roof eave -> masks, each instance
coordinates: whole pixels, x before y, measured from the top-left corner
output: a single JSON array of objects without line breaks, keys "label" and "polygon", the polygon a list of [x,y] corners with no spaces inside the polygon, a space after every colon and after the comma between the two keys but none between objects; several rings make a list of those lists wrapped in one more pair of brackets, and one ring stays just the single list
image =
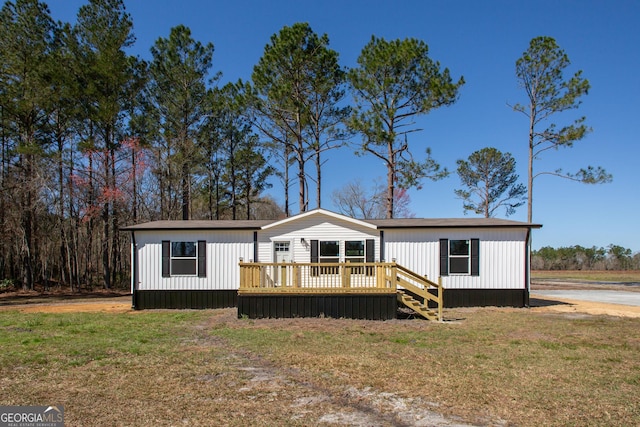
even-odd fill
[{"label": "roof eave", "polygon": [[276,227],[286,223],[299,220],[309,216],[312,216],[320,214],[345,221],[362,226],[367,228],[374,229],[378,228],[376,225],[366,221],[367,220],[362,220],[353,218],[324,209],[318,208],[290,217],[262,226],[261,229],[267,229]]}]

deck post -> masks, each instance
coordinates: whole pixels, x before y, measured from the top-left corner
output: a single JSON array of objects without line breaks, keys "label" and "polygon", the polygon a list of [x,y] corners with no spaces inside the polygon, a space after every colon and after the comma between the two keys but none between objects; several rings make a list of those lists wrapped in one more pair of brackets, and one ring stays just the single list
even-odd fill
[{"label": "deck post", "polygon": [[394,260],[391,266],[391,281],[392,287],[396,289],[397,290],[398,285],[397,270],[397,266]]},{"label": "deck post", "polygon": [[255,287],[261,287],[261,283],[260,278],[261,269],[260,266],[255,266],[251,268],[253,272],[252,277],[252,286]]},{"label": "deck post", "polygon": [[282,265],[281,267],[280,265],[280,286],[285,287],[287,286],[287,267],[286,265]]},{"label": "deck post", "polygon": [[442,278],[440,275],[438,278],[438,319],[441,323],[443,320],[442,314],[443,304],[443,292],[444,290],[442,284]]},{"label": "deck post", "polygon": [[348,266],[348,262],[347,260],[347,264],[343,265],[342,268],[342,287],[347,288],[351,287],[350,286],[351,272],[351,267]]}]

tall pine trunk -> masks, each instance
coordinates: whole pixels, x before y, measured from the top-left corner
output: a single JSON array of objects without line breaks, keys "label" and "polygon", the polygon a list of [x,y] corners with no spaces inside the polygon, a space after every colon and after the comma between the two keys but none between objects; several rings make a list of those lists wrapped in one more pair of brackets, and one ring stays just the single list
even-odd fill
[{"label": "tall pine trunk", "polygon": [[63,160],[64,150],[64,139],[58,132],[57,140],[58,156],[58,189],[59,193],[58,210],[58,216],[59,236],[60,240],[59,245],[59,253],[60,257],[59,264],[59,280],[61,285],[67,283],[67,281],[71,284],[69,279],[70,275],[66,269],[68,265],[67,256],[67,250],[65,230],[65,209],[64,196],[65,192],[64,177],[64,164]]},{"label": "tall pine trunk", "polygon": [[316,184],[317,198],[317,208],[321,208],[321,154],[319,142],[318,140],[316,143],[316,174],[317,180]]},{"label": "tall pine trunk", "polygon": [[[110,258],[110,205],[109,198],[105,197],[102,208],[102,224],[103,222],[102,249],[101,251],[102,255],[103,279],[103,285],[105,289],[111,289]],[[103,159],[103,168],[105,176],[105,182],[102,184],[105,186],[104,190],[107,190],[110,180],[110,174],[109,155],[105,151]]]},{"label": "tall pine trunk", "polygon": [[393,150],[393,144],[388,142],[388,150],[387,173],[387,216],[386,214],[387,219],[392,219],[394,216],[394,200],[395,184],[396,162],[396,156]]},{"label": "tall pine trunk", "polygon": [[22,281],[24,289],[34,290],[33,260],[33,198],[31,178],[32,171],[31,154],[20,156],[20,160],[23,170],[21,198],[21,211],[22,245],[21,249],[22,267]]},{"label": "tall pine trunk", "polygon": [[284,190],[285,204],[284,208],[285,212],[285,217],[290,217],[289,204],[289,159],[291,155],[291,148],[288,142],[285,146],[284,163]]},{"label": "tall pine trunk", "polygon": [[184,158],[182,166],[182,220],[190,220],[190,214],[189,210],[190,204],[190,178],[188,161]]}]

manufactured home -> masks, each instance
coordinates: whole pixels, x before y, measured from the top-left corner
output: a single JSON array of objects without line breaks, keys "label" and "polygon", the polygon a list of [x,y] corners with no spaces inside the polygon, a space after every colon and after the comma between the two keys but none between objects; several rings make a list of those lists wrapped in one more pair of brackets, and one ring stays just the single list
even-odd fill
[{"label": "manufactured home", "polygon": [[419,218],[366,220],[350,218],[321,208],[281,220],[155,221],[122,228],[131,233],[132,302],[135,309],[166,308],[215,308],[238,306],[238,316],[261,317],[295,317],[320,316],[383,319],[395,318],[399,304],[406,305],[425,317],[441,318],[441,307],[480,306],[493,305],[523,307],[529,305],[530,231],[542,225],[499,219],[471,218],[449,219]]}]

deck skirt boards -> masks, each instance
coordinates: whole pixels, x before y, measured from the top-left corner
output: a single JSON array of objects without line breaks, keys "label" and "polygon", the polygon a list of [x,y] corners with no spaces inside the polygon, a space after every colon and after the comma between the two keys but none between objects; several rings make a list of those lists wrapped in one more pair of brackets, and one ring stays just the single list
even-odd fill
[{"label": "deck skirt boards", "polygon": [[236,307],[238,294],[237,290],[154,290],[146,291],[136,290],[132,300],[135,301],[134,309],[208,309]]},{"label": "deck skirt boards", "polygon": [[[271,295],[257,294],[243,294],[239,296],[237,290],[158,290],[146,291],[136,290],[133,299],[136,309],[208,309],[238,307],[238,317],[263,318],[321,317],[385,320],[396,318],[398,305],[395,294],[352,294],[348,295],[330,294],[306,294],[302,295],[290,294]],[[516,307],[527,307],[529,293],[525,290],[505,289],[444,289],[444,308],[493,306]]]},{"label": "deck skirt boards", "polygon": [[261,318],[327,317],[378,320],[388,320],[397,318],[397,302],[395,294],[361,294],[339,295],[315,294],[287,295],[253,295],[244,293],[238,296],[238,317]]},{"label": "deck skirt boards", "polygon": [[444,289],[444,308],[466,307],[482,307],[487,306],[510,307],[524,307],[528,306],[528,292],[523,289]]}]

